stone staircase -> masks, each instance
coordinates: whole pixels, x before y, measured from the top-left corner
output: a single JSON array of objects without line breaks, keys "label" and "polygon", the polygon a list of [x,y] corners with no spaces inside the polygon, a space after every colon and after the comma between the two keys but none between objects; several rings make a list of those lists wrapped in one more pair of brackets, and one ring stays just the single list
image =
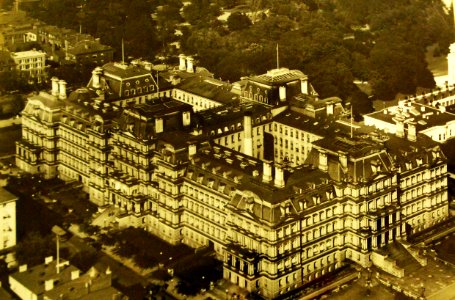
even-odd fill
[{"label": "stone staircase", "polygon": [[389,257],[396,262],[397,267],[404,269],[405,276],[406,275],[416,271],[422,267],[420,263],[414,258],[402,244],[397,241],[393,243],[386,246],[383,250],[387,252]]}]

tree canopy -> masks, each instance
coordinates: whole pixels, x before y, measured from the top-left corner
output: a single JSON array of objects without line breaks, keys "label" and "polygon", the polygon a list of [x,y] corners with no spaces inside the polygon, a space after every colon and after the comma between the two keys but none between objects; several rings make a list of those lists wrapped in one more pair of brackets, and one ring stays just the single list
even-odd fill
[{"label": "tree canopy", "polygon": [[[321,96],[338,96],[345,100],[349,98],[366,99],[352,82],[356,79],[370,82],[374,96],[383,100],[393,99],[397,93],[415,93],[417,87],[431,88],[435,85],[424,58],[428,46],[438,44],[438,52],[444,54],[453,38],[453,22],[441,0],[303,0],[245,0],[241,1],[209,0],[193,0],[186,6],[179,0],[165,1],[127,0],[60,0],[58,5],[43,7],[42,11],[32,12],[49,23],[76,29],[82,24],[82,31],[101,38],[101,42],[114,46],[119,60],[122,37],[124,39],[126,55],[153,59],[159,51],[169,54],[169,42],[180,41],[182,47],[181,51],[196,56],[200,65],[207,68],[225,80],[237,80],[242,76],[262,73],[276,66],[276,45],[279,44],[281,66],[303,70],[307,74]],[[235,9],[225,24],[217,19],[225,9]],[[235,10],[240,6],[249,10],[249,14]],[[366,103],[359,111],[370,109],[372,103]],[[176,28],[184,34],[180,37],[175,37]],[[66,18],[60,18],[64,11]],[[191,25],[185,27],[182,22]]]}]

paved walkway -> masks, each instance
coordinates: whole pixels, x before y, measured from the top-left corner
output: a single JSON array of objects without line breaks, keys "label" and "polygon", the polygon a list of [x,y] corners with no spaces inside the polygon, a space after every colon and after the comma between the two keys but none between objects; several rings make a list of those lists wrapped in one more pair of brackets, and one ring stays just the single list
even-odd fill
[{"label": "paved walkway", "polygon": [[0,120],[0,128],[8,127],[13,125],[22,124],[22,119],[20,118],[13,117],[13,118],[2,120]]},{"label": "paved walkway", "polygon": [[[392,275],[380,272],[380,278],[395,286],[400,287],[400,289],[405,290],[415,295],[421,295],[424,288],[424,296],[432,295],[442,290],[451,285],[455,284],[455,269],[451,266],[435,260],[431,258],[428,258],[428,265],[417,270],[409,274],[402,278],[398,278]],[[443,300],[447,298],[439,298]]]},{"label": "paved walkway", "polygon": [[449,300],[455,300],[455,282],[450,285],[443,288],[428,296],[427,295],[427,300],[438,300],[442,299]]}]

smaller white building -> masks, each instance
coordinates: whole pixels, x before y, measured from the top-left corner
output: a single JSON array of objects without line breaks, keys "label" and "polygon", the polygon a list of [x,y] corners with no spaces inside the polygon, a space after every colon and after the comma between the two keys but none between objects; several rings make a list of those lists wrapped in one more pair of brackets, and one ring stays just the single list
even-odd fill
[{"label": "smaller white building", "polygon": [[32,78],[37,78],[38,82],[40,82],[43,75],[44,75],[46,55],[45,52],[38,50],[28,50],[30,51],[12,52],[11,56],[14,61],[16,65],[16,69],[26,74]]},{"label": "smaller white building", "polygon": [[364,115],[364,119],[365,125],[372,126],[385,131],[402,137],[407,136],[411,141],[416,138],[417,133],[423,133],[435,141],[442,143],[455,136],[455,114],[446,111],[445,105],[437,108],[410,100],[401,100],[397,106],[389,107],[379,111]]},{"label": "smaller white building", "polygon": [[16,202],[18,198],[3,188],[0,188],[0,251],[10,248],[16,245]]}]

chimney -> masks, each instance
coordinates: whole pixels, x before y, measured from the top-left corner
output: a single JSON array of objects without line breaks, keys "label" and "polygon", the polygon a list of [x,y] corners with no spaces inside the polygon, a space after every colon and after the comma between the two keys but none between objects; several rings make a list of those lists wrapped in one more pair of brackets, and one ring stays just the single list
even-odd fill
[{"label": "chimney", "polygon": [[144,68],[149,71],[153,70],[152,69],[152,63],[151,63],[147,61],[145,62],[144,63]]},{"label": "chimney", "polygon": [[46,280],[45,283],[45,291],[49,291],[53,289],[54,287],[54,279],[48,279],[50,280]]},{"label": "chimney", "polygon": [[280,86],[279,89],[279,95],[280,101],[285,101],[286,99],[286,86]]},{"label": "chimney", "polygon": [[156,117],[155,120],[155,133],[160,133],[164,131],[164,123],[163,118],[159,117]]},{"label": "chimney", "polygon": [[300,79],[301,85],[301,92],[302,94],[306,94],[307,96],[308,92],[308,79],[306,78],[302,78]]},{"label": "chimney", "polygon": [[267,182],[267,183],[271,182],[273,178],[272,173],[272,161],[264,160],[263,163],[263,182]]},{"label": "chimney", "polygon": [[282,188],[285,186],[284,175],[284,171],[282,167],[280,165],[276,164],[275,167],[275,174],[274,185],[277,187]]},{"label": "chimney", "polygon": [[184,111],[182,114],[182,125],[185,127],[190,126],[191,122],[191,113],[188,111]]},{"label": "chimney", "polygon": [[409,141],[411,141],[415,142],[417,138],[416,126],[415,123],[408,123],[408,133],[407,137]]},{"label": "chimney", "polygon": [[250,111],[246,111],[244,117],[244,122],[243,126],[244,132],[244,142],[243,140],[244,154],[246,155],[253,156],[253,150],[252,129],[252,114]]},{"label": "chimney", "polygon": [[64,80],[60,80],[59,83],[59,99],[66,99],[66,84],[67,84]]},{"label": "chimney", "polygon": [[343,170],[346,170],[348,166],[347,154],[344,152],[339,152],[339,158],[341,166]]},{"label": "chimney", "polygon": [[334,103],[332,102],[328,102],[326,108],[326,110],[327,116],[335,114],[334,113]]},{"label": "chimney", "polygon": [[23,272],[27,271],[27,264],[22,264],[24,265],[20,265],[19,268],[19,272]]},{"label": "chimney", "polygon": [[100,67],[96,67],[92,72],[92,84],[93,88],[100,88],[100,76],[102,72],[102,69]]},{"label": "chimney", "polygon": [[190,144],[188,146],[188,154],[190,158],[197,153],[197,145],[194,143]]},{"label": "chimney", "polygon": [[194,69],[193,64],[194,60],[193,57],[189,56],[187,58],[186,56],[187,68],[187,72],[190,73],[194,73]]},{"label": "chimney", "polygon": [[176,85],[180,83],[180,81],[181,81],[179,76],[175,75],[171,75],[170,77],[171,83],[172,85]]},{"label": "chimney", "polygon": [[71,280],[75,280],[75,279],[79,278],[80,272],[80,270],[73,270],[75,271],[71,271]]},{"label": "chimney", "polygon": [[52,90],[51,94],[54,96],[58,96],[59,92],[59,79],[57,77],[53,77],[51,78],[52,84]]},{"label": "chimney", "polygon": [[184,71],[186,70],[186,56],[184,54],[180,54],[179,57],[179,70]]},{"label": "chimney", "polygon": [[325,151],[321,150],[319,152],[319,169],[323,171],[327,171],[328,169],[327,153]]},{"label": "chimney", "polygon": [[400,118],[393,118],[396,124],[396,136],[403,138],[405,134],[404,131],[404,119]]},{"label": "chimney", "polygon": [[53,261],[53,256],[49,256],[45,258],[45,264],[47,265]]}]

